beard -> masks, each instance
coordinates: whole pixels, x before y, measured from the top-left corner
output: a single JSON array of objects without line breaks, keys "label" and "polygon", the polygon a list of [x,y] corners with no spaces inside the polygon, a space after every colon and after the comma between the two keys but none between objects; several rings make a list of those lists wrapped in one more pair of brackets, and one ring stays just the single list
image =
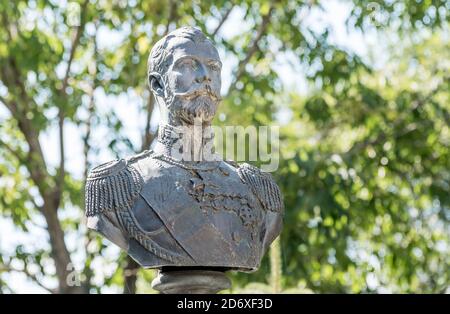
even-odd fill
[{"label": "beard", "polygon": [[206,122],[210,122],[214,118],[216,111],[217,107],[217,103],[208,96],[199,96],[191,100],[183,102],[181,106],[180,114],[180,118],[186,122],[194,124],[195,121]]},{"label": "beard", "polygon": [[174,95],[171,101],[170,110],[175,116],[179,118],[183,121],[189,124],[193,124],[197,122],[211,122],[215,115],[217,108],[219,104],[220,100],[216,97],[207,92],[196,92],[189,95]]}]

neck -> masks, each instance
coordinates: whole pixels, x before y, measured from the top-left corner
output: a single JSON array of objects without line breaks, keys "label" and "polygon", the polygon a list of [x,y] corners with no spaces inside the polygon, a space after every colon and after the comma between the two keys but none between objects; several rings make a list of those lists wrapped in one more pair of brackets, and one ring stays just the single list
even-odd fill
[{"label": "neck", "polygon": [[190,161],[210,161],[214,151],[213,141],[215,137],[210,124],[201,124],[201,123],[177,125],[176,126],[166,123],[160,123],[157,142],[153,151],[156,153],[168,156],[177,160]]}]

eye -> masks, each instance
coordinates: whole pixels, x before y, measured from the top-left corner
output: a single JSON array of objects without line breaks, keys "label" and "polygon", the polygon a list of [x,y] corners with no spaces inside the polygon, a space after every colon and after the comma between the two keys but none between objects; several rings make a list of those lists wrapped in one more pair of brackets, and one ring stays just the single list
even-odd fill
[{"label": "eye", "polygon": [[180,69],[181,70],[186,70],[191,69],[195,70],[197,66],[195,61],[191,59],[185,58],[187,59],[179,60],[181,61],[177,62],[176,67]]},{"label": "eye", "polygon": [[184,61],[185,66],[188,67],[189,67],[194,70],[197,68],[197,64],[194,60],[190,59],[188,59]]},{"label": "eye", "polygon": [[211,70],[214,71],[220,71],[221,68],[219,64],[214,62],[210,63],[208,64],[210,65],[208,65]]}]

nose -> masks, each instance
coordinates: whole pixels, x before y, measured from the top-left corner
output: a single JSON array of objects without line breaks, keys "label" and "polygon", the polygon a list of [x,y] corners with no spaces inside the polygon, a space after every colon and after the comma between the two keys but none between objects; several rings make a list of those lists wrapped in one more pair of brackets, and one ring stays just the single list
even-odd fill
[{"label": "nose", "polygon": [[211,82],[209,81],[211,81],[209,76],[208,71],[204,65],[202,64],[201,63],[198,67],[197,73],[195,81],[197,82],[195,83],[202,83],[205,81]]}]

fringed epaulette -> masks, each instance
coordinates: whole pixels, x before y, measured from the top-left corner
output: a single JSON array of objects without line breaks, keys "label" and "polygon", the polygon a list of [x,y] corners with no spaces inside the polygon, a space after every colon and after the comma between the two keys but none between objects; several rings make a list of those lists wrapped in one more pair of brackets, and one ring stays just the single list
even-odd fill
[{"label": "fringed epaulette", "polygon": [[91,171],[87,178],[85,195],[86,211],[86,217],[94,216],[101,212],[108,211],[129,209],[132,205],[134,200],[138,195],[142,187],[143,183],[141,176],[135,168],[128,164],[127,160],[122,159],[120,160],[114,160],[96,167]]},{"label": "fringed epaulette", "polygon": [[279,188],[269,173],[264,173],[258,168],[249,164],[245,163],[240,165],[239,164],[238,172],[239,176],[244,182],[250,186],[253,192],[257,197],[263,206],[265,210],[276,212],[283,212],[284,207],[281,193]]}]

